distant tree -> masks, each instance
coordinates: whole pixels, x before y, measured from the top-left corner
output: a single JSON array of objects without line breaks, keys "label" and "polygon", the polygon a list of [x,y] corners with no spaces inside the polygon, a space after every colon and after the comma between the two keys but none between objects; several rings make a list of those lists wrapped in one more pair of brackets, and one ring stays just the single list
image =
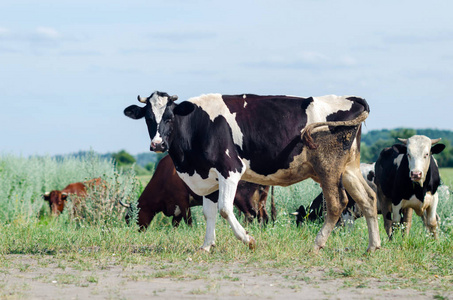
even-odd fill
[{"label": "distant tree", "polygon": [[149,171],[152,172],[154,172],[155,167],[155,163],[151,162],[147,164],[147,166],[146,164],[144,168]]},{"label": "distant tree", "polygon": [[407,139],[417,134],[417,131],[415,129],[403,128],[399,128],[394,130],[393,129],[390,133],[390,136],[396,141],[394,142],[398,142],[398,138]]},{"label": "distant tree", "polygon": [[112,158],[115,160],[118,165],[119,166],[130,165],[134,163],[135,163],[135,159],[132,155],[123,150],[120,151],[112,154]]},{"label": "distant tree", "polygon": [[384,148],[392,146],[395,143],[393,139],[387,139],[385,140],[381,139],[377,141],[370,147],[371,161],[369,162],[376,162],[381,152]]},{"label": "distant tree", "polygon": [[361,158],[361,162],[367,163],[371,163],[373,162],[372,158],[372,154],[370,150],[371,150],[369,146],[366,143],[362,142],[360,148],[361,146],[360,150]]}]

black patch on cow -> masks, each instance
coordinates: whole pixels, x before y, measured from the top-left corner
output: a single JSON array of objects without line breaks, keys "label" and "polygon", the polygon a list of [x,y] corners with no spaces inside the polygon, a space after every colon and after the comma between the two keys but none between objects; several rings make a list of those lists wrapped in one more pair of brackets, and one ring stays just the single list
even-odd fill
[{"label": "black patch on cow", "polygon": [[363,109],[368,112],[370,112],[370,108],[368,104],[365,99],[358,97],[356,97],[352,96],[352,97],[345,98],[352,101],[357,104],[361,104],[359,105],[365,108]]},{"label": "black patch on cow", "polygon": [[302,100],[301,108],[303,111],[307,111],[306,110],[310,104],[314,101],[313,97],[308,97],[310,98],[306,98],[303,102]]},{"label": "black patch on cow", "polygon": [[357,97],[349,97],[346,99],[353,101],[353,103],[350,109],[348,110],[340,110],[327,116],[326,119],[328,121],[349,120],[352,120],[359,116],[363,111],[368,111],[369,113],[369,107],[367,103],[364,99]]},{"label": "black patch on cow", "polygon": [[369,171],[369,173],[367,175],[367,180],[371,182],[375,181],[374,180],[375,175],[374,171]]},{"label": "black patch on cow", "polygon": [[266,175],[272,174],[281,169],[287,169],[295,156],[301,153],[304,146],[300,136],[301,130],[306,126],[307,120],[306,109],[314,99],[310,98],[301,98],[285,96],[260,96],[247,94],[245,98],[241,95],[232,96],[224,94],[223,99],[231,113],[236,114],[236,120],[243,134],[243,141],[242,150],[238,145],[237,150],[240,156],[250,161],[250,165],[251,169],[259,174]]},{"label": "black patch on cow", "polygon": [[[174,114],[182,116],[185,116],[191,113],[195,108],[195,104],[192,103],[187,101],[185,101],[180,104],[176,106],[174,110]],[[171,102],[168,103],[171,105]]]}]

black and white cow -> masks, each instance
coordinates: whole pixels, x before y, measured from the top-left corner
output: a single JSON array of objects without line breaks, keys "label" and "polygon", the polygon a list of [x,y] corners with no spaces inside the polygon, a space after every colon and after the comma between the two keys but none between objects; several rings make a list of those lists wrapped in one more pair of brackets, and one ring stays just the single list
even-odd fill
[{"label": "black and white cow", "polygon": [[219,189],[219,198],[217,204],[204,197],[203,210],[207,223],[204,243],[201,248],[207,251],[215,244],[215,223],[217,211],[228,221],[234,232],[235,236],[251,248],[255,247],[255,240],[244,229],[233,214],[233,199],[239,179],[261,184],[287,186],[311,177],[321,185],[327,204],[327,218],[315,240],[314,252],[324,247],[328,238],[347,202],[345,189],[358,203],[367,220],[369,236],[368,252],[380,248],[375,193],[366,183],[360,172],[360,142],[361,124],[369,114],[369,106],[364,99],[357,97],[328,96],[304,98],[289,96],[261,96],[249,94],[230,96],[215,94],[202,95],[177,104],[173,101],[177,97],[155,91],[149,98],[138,97],[140,102],[145,103],[145,107],[129,106],[123,113],[134,119],[145,117],[151,141],[151,151],[168,151],[179,175],[196,194],[207,195]]},{"label": "black and white cow", "polygon": [[[301,205],[292,215],[296,216],[296,223],[299,227],[305,220],[314,221],[322,219],[325,207],[325,201],[324,203],[323,193],[321,192],[311,203],[308,207]],[[338,225],[352,224],[356,219],[362,216],[360,209],[352,197],[347,193],[348,201],[347,206],[345,207],[337,224]],[[360,168],[362,175],[370,187],[376,192],[376,186],[374,183],[374,179],[375,175],[374,168],[375,163],[370,164],[366,163],[361,163]],[[380,210],[378,206],[378,214]]]},{"label": "black and white cow", "polygon": [[438,167],[436,162],[432,155],[442,152],[446,145],[441,144],[437,144],[440,139],[432,140],[425,136],[415,135],[408,139],[398,139],[404,144],[396,144],[391,147],[385,148],[380,154],[375,166],[377,191],[378,201],[382,210],[384,222],[384,227],[390,239],[392,235],[392,229],[393,223],[405,223],[406,235],[410,231],[412,216],[412,208],[420,216],[422,217],[425,224],[433,235],[437,238],[437,229],[438,217],[436,213],[438,198],[437,190],[440,183],[440,177]]}]

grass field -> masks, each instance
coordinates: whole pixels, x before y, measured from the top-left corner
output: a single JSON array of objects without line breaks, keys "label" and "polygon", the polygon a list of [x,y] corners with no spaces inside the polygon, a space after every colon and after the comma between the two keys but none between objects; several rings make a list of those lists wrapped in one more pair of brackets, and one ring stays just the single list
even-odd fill
[{"label": "grass field", "polygon": [[[209,254],[197,251],[203,242],[205,225],[200,206],[193,209],[194,225],[190,227],[183,224],[177,228],[171,228],[171,220],[159,214],[146,232],[138,232],[136,225],[128,226],[124,221],[124,211],[117,203],[118,199],[135,202],[148,179],[137,180],[132,171],[118,171],[110,161],[101,161],[94,157],[80,160],[70,159],[59,161],[49,158],[26,158],[3,156],[0,160],[0,274],[6,274],[15,268],[27,270],[27,263],[12,265],[19,255],[23,257],[34,257],[43,263],[49,257],[58,266],[91,272],[110,267],[152,266],[156,271],[150,276],[170,278],[177,280],[196,277],[201,279],[210,277],[210,266],[237,263],[245,268],[248,266],[268,272],[285,272],[289,270],[298,270],[301,281],[307,281],[303,274],[315,270],[322,270],[324,280],[341,279],[344,286],[367,287],[368,281],[378,279],[388,289],[412,288],[419,291],[434,290],[437,299],[444,299],[444,294],[453,292],[453,200],[450,193],[442,192],[438,209],[441,220],[439,239],[435,240],[427,234],[419,217],[415,216],[410,236],[405,238],[397,234],[391,243],[386,237],[381,218],[379,222],[382,249],[371,254],[365,253],[368,242],[367,226],[364,218],[359,219],[352,228],[336,228],[319,256],[311,253],[315,237],[322,224],[313,223],[297,228],[290,213],[301,204],[308,204],[321,190],[311,179],[286,188],[276,187],[275,192],[278,214],[276,223],[265,226],[255,223],[246,225],[246,229],[257,241],[257,250],[251,251],[238,241],[225,221],[218,216],[216,229],[217,245]],[[110,194],[108,205],[95,197],[88,197],[92,211],[85,217],[75,219],[67,209],[59,218],[50,218],[48,206],[40,197],[44,192],[53,189],[60,189],[70,182],[85,180],[99,176],[109,183]],[[10,288],[0,276],[0,297],[20,296],[20,287]],[[80,275],[66,278],[69,283],[80,283],[91,284],[98,279]],[[441,169],[443,182],[452,187],[453,169]]]}]

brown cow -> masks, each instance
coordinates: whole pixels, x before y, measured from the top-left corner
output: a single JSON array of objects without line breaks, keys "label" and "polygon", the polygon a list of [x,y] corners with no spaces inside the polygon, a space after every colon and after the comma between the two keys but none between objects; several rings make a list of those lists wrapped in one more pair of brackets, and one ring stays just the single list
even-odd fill
[{"label": "brown cow", "polygon": [[[154,174],[150,181],[145,188],[138,200],[138,224],[142,230],[147,228],[154,217],[157,213],[161,212],[168,217],[173,216],[172,222],[173,226],[178,226],[182,218],[188,225],[192,224],[191,212],[190,207],[203,205],[203,198],[192,192],[177,174],[173,162],[167,154],[158,164]],[[261,185],[245,182],[241,182],[238,187],[234,204],[244,214],[247,221],[251,221],[257,216],[259,220],[268,221],[268,216],[265,206],[269,187]],[[206,197],[217,202],[218,195],[218,191]],[[130,208],[130,204],[126,204],[120,201],[121,205]],[[129,211],[126,216],[126,221],[129,222]]]},{"label": "brown cow", "polygon": [[62,190],[54,190],[50,192],[46,192],[43,196],[44,200],[49,202],[49,204],[52,215],[58,215],[64,210],[66,200],[69,195],[76,195],[73,200],[73,206],[76,207],[80,202],[81,197],[85,197],[87,194],[87,184],[90,188],[94,185],[98,186],[103,181],[99,178],[95,178],[88,181],[72,183],[68,185]]}]

